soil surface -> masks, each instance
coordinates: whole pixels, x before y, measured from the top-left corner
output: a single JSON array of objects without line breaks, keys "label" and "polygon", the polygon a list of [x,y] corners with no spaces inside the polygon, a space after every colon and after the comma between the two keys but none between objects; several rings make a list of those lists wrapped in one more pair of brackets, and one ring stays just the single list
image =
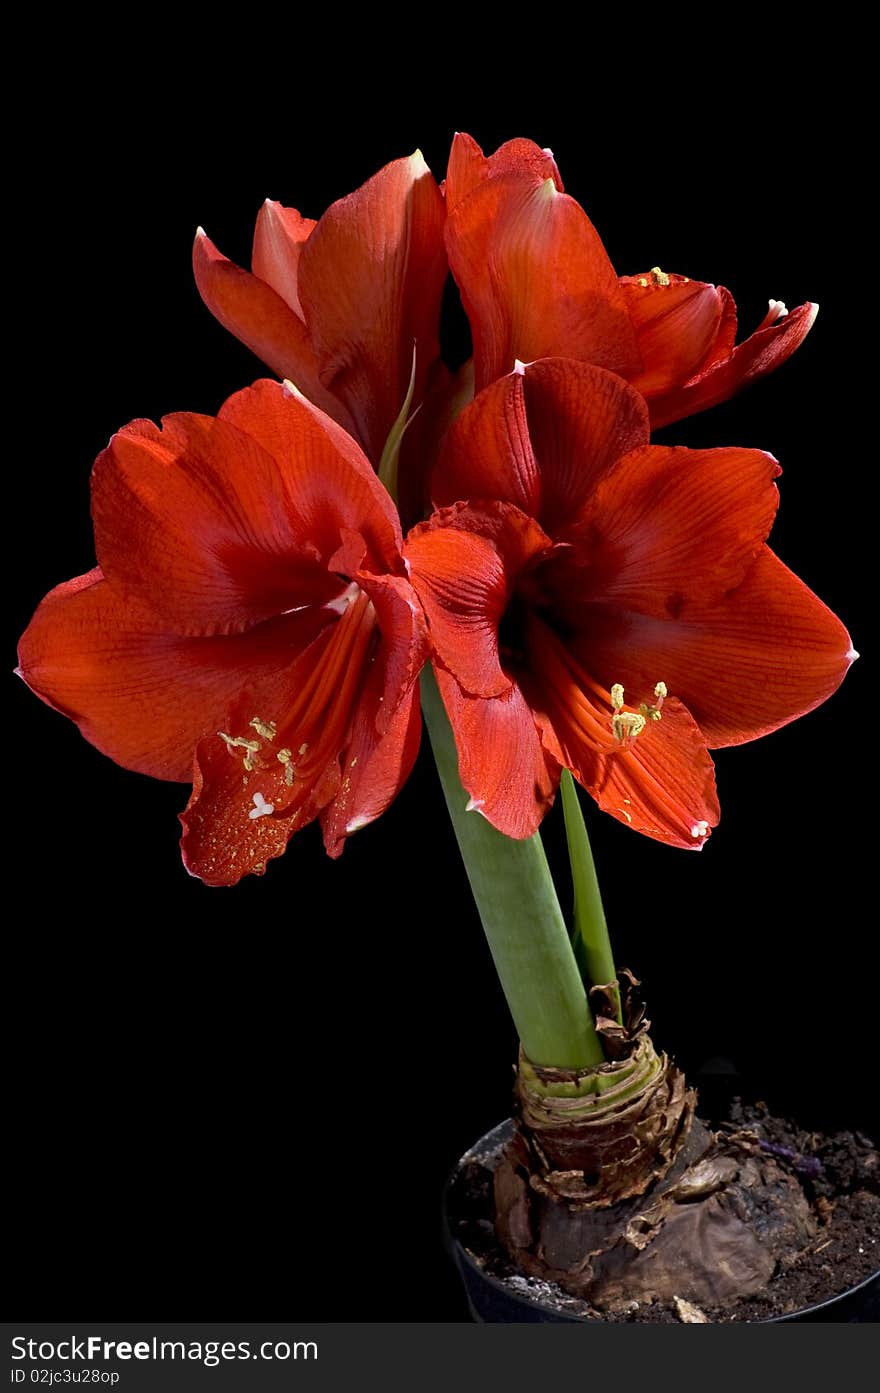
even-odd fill
[{"label": "soil surface", "polygon": [[672,1305],[634,1302],[630,1311],[614,1315],[598,1311],[551,1283],[517,1274],[495,1237],[491,1175],[503,1143],[498,1140],[492,1149],[472,1151],[451,1186],[449,1198],[450,1230],[481,1267],[522,1297],[530,1297],[565,1314],[615,1323],[721,1323],[735,1321],[766,1321],[830,1299],[859,1284],[880,1269],[880,1158],[874,1144],[862,1133],[842,1132],[831,1135],[804,1131],[793,1122],[771,1115],[764,1104],[746,1105],[736,1099],[727,1118],[716,1131],[748,1129],[755,1133],[762,1148],[797,1179],[820,1224],[817,1236],[789,1268],[776,1272],[764,1291],[721,1308],[695,1308],[682,1301]]}]

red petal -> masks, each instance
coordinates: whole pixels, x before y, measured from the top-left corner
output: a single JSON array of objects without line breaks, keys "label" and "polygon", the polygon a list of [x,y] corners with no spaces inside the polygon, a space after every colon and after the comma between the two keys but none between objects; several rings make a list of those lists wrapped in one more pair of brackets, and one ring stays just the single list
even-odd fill
[{"label": "red petal", "polygon": [[713,362],[689,382],[653,398],[650,403],[652,428],[657,429],[726,400],[747,385],[777,368],[800,346],[812,326],[818,311],[817,304],[805,303],[771,326],[761,326],[749,339],[734,348],[729,355]]},{"label": "red petal", "polygon": [[511,372],[490,385],[463,410],[446,433],[439,460],[431,478],[431,493],[436,506],[442,506],[463,500],[487,498],[506,501],[533,515],[537,515],[540,498],[540,484],[537,465],[529,436],[523,373]]},{"label": "red petal", "polygon": [[414,684],[406,697],[400,703],[383,733],[378,732],[374,709],[368,697],[359,706],[349,746],[344,758],[340,791],[321,816],[325,847],[329,855],[335,858],[341,854],[347,837],[377,819],[396,797],[409,775],[418,752],[421,732],[421,721],[418,686]]},{"label": "red petal", "polygon": [[388,494],[356,442],[330,418],[309,403],[292,395],[286,388],[265,379],[227,399],[218,416],[250,435],[276,462],[295,516],[297,532],[311,541],[325,558],[331,557],[345,531],[357,533],[367,543],[367,565],[380,570],[399,568],[399,548],[402,540],[398,515]]},{"label": "red petal", "polygon": [[433,481],[433,493],[438,504],[469,498],[505,499],[538,518],[547,532],[556,533],[576,517],[595,488],[622,455],[648,442],[649,428],[646,408],[641,396],[618,377],[599,368],[564,358],[528,364],[522,372],[511,373],[486,389],[461,414],[447,433]]},{"label": "red petal", "polygon": [[484,179],[508,173],[529,172],[543,180],[552,177],[561,193],[564,186],[551,150],[539,148],[532,140],[516,138],[503,144],[491,157],[486,157],[477,143],[468,134],[456,133],[452,143],[444,188],[447,208],[451,210]]},{"label": "red petal", "polygon": [[[253,438],[226,421],[180,413],[164,419],[161,430],[149,422],[135,422],[120,431],[97,460],[93,472],[93,511],[98,561],[114,585],[160,613],[173,631],[189,635],[231,632],[303,604],[321,603],[339,592],[341,581],[327,574],[318,550],[319,539],[303,527],[285,490],[286,480],[277,463]],[[305,470],[344,468],[326,436],[320,449],[310,440]],[[303,433],[320,431],[307,408],[289,398],[287,406]],[[328,538],[338,546],[338,531]]]},{"label": "red petal", "polygon": [[558,192],[553,179],[522,173],[486,179],[451,211],[446,227],[450,266],[460,289],[473,334],[477,390],[512,370],[516,359],[528,362],[542,357],[563,356],[581,359],[625,375],[634,375],[640,363],[635,336],[616,276],[600,240],[582,209],[572,198]]},{"label": "red petal", "polygon": [[261,873],[268,858],[281,854],[291,835],[323,812],[325,840],[330,855],[340,854],[344,837],[378,816],[398,790],[410,770],[418,746],[418,709],[413,709],[415,682],[427,647],[424,621],[409,583],[400,577],[362,576],[365,591],[347,609],[324,645],[314,645],[307,660],[288,672],[288,689],[275,709],[265,704],[255,714],[251,694],[238,703],[225,728],[228,735],[254,737],[255,715],[271,733],[256,725],[257,748],[245,764],[239,744],[215,737],[199,744],[193,796],[184,815],[183,857],[192,873],[213,884],[233,884],[246,873]]},{"label": "red petal", "polygon": [[602,809],[633,830],[686,850],[701,850],[720,817],[712,760],[706,747],[705,736],[687,710],[678,701],[666,699],[660,722],[650,723],[629,749],[602,754],[591,748],[582,748],[576,776]]},{"label": "red petal", "polygon": [[489,697],[508,691],[511,683],[500,665],[498,628],[508,603],[512,585],[525,564],[552,544],[532,519],[502,502],[476,512],[462,505],[439,512],[409,535],[405,549],[413,583],[427,615],[432,644],[441,662],[453,673],[468,694]]},{"label": "red petal", "polygon": [[98,569],[52,590],[41,603],[21,641],[19,652],[23,678],[38,696],[77,723],[88,740],[117,763],[158,778],[189,781],[195,744],[207,732],[215,732],[246,685],[253,687],[254,713],[277,709],[281,693],[288,688],[291,664],[336,618],[330,611],[310,609],[261,624],[241,636],[186,639],[168,633],[165,621],[110,585]]},{"label": "red petal", "polygon": [[257,811],[257,802],[274,810],[273,787],[281,781],[280,769],[254,772],[245,785],[241,761],[231,756],[217,737],[208,737],[199,743],[194,761],[192,794],[180,818],[183,829],[181,848],[184,864],[189,873],[212,886],[236,885],[246,874],[264,874],[268,861],[283,854],[292,835],[314,820],[335,795],[339,785],[339,771],[335,761],[323,771],[323,777],[306,791],[301,802],[286,816],[263,815],[251,817],[249,813]]},{"label": "red petal", "polygon": [[855,655],[849,635],[837,617],[765,546],[740,584],[730,592],[701,601],[697,594],[690,598],[676,621],[595,605],[587,641],[592,669],[604,684],[620,681],[638,702],[660,680],[689,707],[711,747],[739,744],[766,734],[813,709],[835,692]]},{"label": "red petal", "polygon": [[667,698],[659,721],[649,720],[640,734],[625,749],[612,733],[612,709],[609,693],[593,680],[586,663],[593,661],[588,653],[584,663],[542,622],[533,616],[529,625],[528,642],[531,671],[523,683],[549,753],[570,769],[603,809],[634,830],[685,849],[699,849],[719,816],[713,766],[697,723],[679,701]]},{"label": "red petal", "polygon": [[603,481],[580,516],[577,531],[585,541],[584,597],[663,617],[683,615],[693,598],[701,605],[725,593],[740,582],[770,531],[779,501],[774,480],[781,471],[775,459],[765,452],[734,447],[695,451],[682,447],[648,446],[625,457]]},{"label": "red petal", "polygon": [[318,376],[318,366],[305,325],[274,289],[256,276],[241,269],[225,258],[201,230],[196,237],[193,250],[193,271],[203,301],[223,326],[239,339],[280,377],[292,380],[303,393],[347,429],[353,430],[353,422],[345,407],[325,387]]},{"label": "red petal", "polygon": [[681,386],[697,373],[711,352],[722,329],[723,296],[714,285],[691,280],[675,274],[664,277],[661,284],[650,272],[642,275],[621,278],[620,283],[637,337],[643,365],[641,371],[631,379],[634,386],[647,398]]},{"label": "red petal", "polygon": [[484,816],[500,833],[519,840],[534,834],[551,803],[559,775],[558,765],[543,747],[531,709],[516,683],[503,694],[489,699],[468,697],[450,674],[437,667],[436,676],[453,731],[458,752],[460,778],[473,803],[472,813]]},{"label": "red petal", "polygon": [[406,397],[416,345],[416,386],[414,405],[420,401],[430,366],[439,355],[438,329],[441,298],[447,270],[443,246],[444,203],[438,187],[420,154],[390,163],[354,193],[330,206],[304,246],[299,265],[298,289],[323,383],[346,405],[356,425],[356,433],[373,462],[377,463]]},{"label": "red petal", "polygon": [[286,208],[277,202],[266,199],[256,221],[252,260],[252,268],[254,275],[271,287],[302,321],[303,316],[298,293],[298,265],[303,246],[316,225],[315,220],[302,217],[296,209]]},{"label": "red petal", "polygon": [[415,591],[409,581],[397,576],[377,576],[359,572],[356,579],[373,604],[381,636],[381,641],[372,666],[372,674],[379,682],[375,711],[375,725],[381,735],[389,727],[393,716],[415,683],[429,651],[429,644],[426,621]]}]

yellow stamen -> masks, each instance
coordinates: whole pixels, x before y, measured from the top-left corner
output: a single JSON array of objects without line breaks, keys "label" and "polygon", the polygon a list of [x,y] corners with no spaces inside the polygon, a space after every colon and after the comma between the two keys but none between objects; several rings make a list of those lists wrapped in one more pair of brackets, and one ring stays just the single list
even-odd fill
[{"label": "yellow stamen", "polygon": [[257,767],[253,757],[259,753],[261,745],[259,740],[250,740],[244,737],[233,737],[222,731],[217,731],[218,736],[225,742],[230,754],[236,747],[244,750],[243,768],[249,773]]},{"label": "yellow stamen", "polygon": [[656,721],[662,720],[661,711],[664,701],[668,695],[668,690],[665,683],[661,681],[656,684],[654,690],[654,703],[641,703],[639,709],[648,721]]},{"label": "yellow stamen", "polygon": [[292,753],[290,749],[286,748],[282,748],[277,753],[277,759],[284,767],[284,774],[285,782],[288,786],[292,786],[294,782],[295,772],[292,762]]},{"label": "yellow stamen", "polygon": [[275,737],[277,730],[275,722],[263,722],[259,717],[255,716],[249,723],[250,727],[254,729],[262,738],[268,741],[272,741]]},{"label": "yellow stamen", "polygon": [[218,731],[217,734],[226,744],[230,751],[234,748],[241,748],[251,753],[258,753],[260,749],[260,742],[255,740],[250,740],[244,737],[233,737],[222,731]]},{"label": "yellow stamen", "polygon": [[619,712],[622,708],[624,703],[624,687],[621,683],[616,683],[611,686],[610,697],[612,706],[615,713]]},{"label": "yellow stamen", "polygon": [[644,715],[635,712],[617,711],[612,718],[612,731],[617,741],[626,749],[638,736],[646,725],[646,719]]},{"label": "yellow stamen", "polygon": [[655,285],[660,286],[667,286],[671,283],[669,275],[663,272],[658,265],[650,269],[650,275]]}]

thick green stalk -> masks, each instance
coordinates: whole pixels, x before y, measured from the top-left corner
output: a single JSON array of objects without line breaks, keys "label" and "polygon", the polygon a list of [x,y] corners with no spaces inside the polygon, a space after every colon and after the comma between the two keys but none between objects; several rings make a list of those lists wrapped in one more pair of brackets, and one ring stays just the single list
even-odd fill
[{"label": "thick green stalk", "polygon": [[478,811],[467,811],[468,796],[459,779],[456,746],[432,669],[427,665],[422,675],[422,707],[449,812],[499,978],[526,1056],[536,1065],[581,1070],[605,1061],[539,834],[520,842],[498,833]]},{"label": "thick green stalk", "polygon": [[[574,892],[574,925],[573,948],[585,979],[589,985],[605,985],[616,981],[616,970],[594,862],[576,786],[569,770],[563,769],[561,780],[561,793]],[[619,994],[615,992],[618,1023],[622,1022]]]}]

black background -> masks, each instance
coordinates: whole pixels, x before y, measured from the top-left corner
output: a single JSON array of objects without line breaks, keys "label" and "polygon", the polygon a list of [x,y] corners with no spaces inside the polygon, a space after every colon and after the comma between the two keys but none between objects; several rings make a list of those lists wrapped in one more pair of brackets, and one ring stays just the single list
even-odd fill
[{"label": "black background", "polygon": [[[389,813],[331,864],[310,827],[264,877],[222,892],[189,880],[178,861],[176,817],[187,791],[117,769],[11,679],[4,754],[11,917],[6,936],[9,1206],[17,1312],[32,1318],[319,1320],[464,1319],[464,1308],[440,1242],[439,1197],[445,1173],[463,1148],[508,1111],[515,1043],[427,757]],[[14,158],[15,238],[6,291],[22,293],[14,340],[22,372],[6,411],[24,429],[8,460],[7,529],[16,560],[9,650],[45,590],[94,564],[86,487],[91,459],[130,417],[217,409],[225,396],[264,372],[203,308],[190,278],[190,243],[198,222],[229,256],[246,265],[258,205],[269,195],[314,216],[389,160],[419,145],[440,178],[453,129],[470,130],[488,150],[517,133],[553,146],[569,190],[587,206],[620,272],[657,265],[731,288],[746,331],[763,317],[768,297],[821,302],[819,322],[794,360],[740,398],[664,433],[677,443],[768,447],[784,465],[775,549],[846,620],[857,648],[867,648],[868,564],[873,548],[871,366],[859,349],[872,297],[857,180],[858,122],[848,97],[811,84],[803,56],[759,42],[733,74],[720,71],[716,50],[693,41],[672,73],[669,36],[649,35],[593,51],[566,76],[526,33],[513,68],[493,52],[430,75],[419,67],[427,39],[380,72],[365,53],[340,72],[330,34],[305,50],[284,27],[253,32],[246,55],[230,31],[212,56],[183,57],[173,41],[138,65],[126,44],[104,65],[37,67]],[[827,706],[764,741],[717,755],[723,822],[704,853],[693,857],[639,838],[591,809],[590,827],[618,955],[645,980],[655,1036],[696,1078],[726,1060],[746,1093],[798,1111],[806,1124],[867,1125],[876,988],[870,971],[875,697],[864,659]],[[283,34],[291,53],[261,76]],[[547,821],[551,856],[558,858],[560,818]]]}]

